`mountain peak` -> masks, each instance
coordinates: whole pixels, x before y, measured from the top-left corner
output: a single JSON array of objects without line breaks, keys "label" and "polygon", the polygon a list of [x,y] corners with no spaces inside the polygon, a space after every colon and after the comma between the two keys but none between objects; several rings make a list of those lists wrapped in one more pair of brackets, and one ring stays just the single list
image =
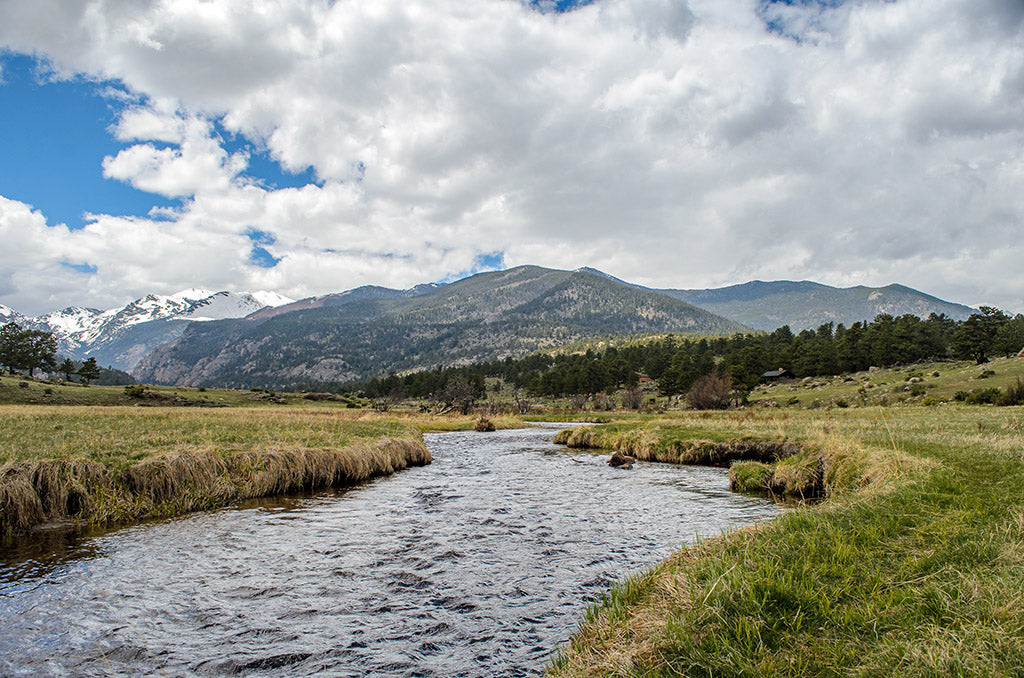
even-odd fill
[{"label": "mountain peak", "polygon": [[771,331],[786,324],[793,330],[813,329],[829,322],[847,324],[874,319],[878,314],[885,313],[896,316],[910,314],[925,318],[931,313],[943,313],[955,319],[966,319],[975,310],[966,306],[946,301],[900,284],[891,284],[884,287],[857,286],[840,288],[805,280],[801,281],[755,281],[719,288],[691,290],[668,289],[661,292],[760,330]]},{"label": "mountain peak", "polygon": [[[226,294],[223,292],[217,292],[202,288],[193,287],[185,289],[163,298],[177,302],[190,301],[197,301],[207,299],[218,294]],[[158,299],[161,297],[155,297]]]},{"label": "mountain peak", "polygon": [[[63,353],[78,358],[94,355],[102,355],[104,363],[123,369],[131,369],[144,354],[139,346],[146,345],[145,351],[178,337],[184,325],[158,321],[183,321],[192,322],[244,317],[266,307],[290,303],[291,299],[277,293],[262,291],[252,293],[242,292],[213,291],[193,286],[170,295],[148,294],[133,300],[119,308],[100,310],[93,308],[69,307],[30,319],[5,306],[0,306],[0,321],[7,322],[12,320],[28,327],[53,332]],[[131,328],[145,327],[137,332]],[[126,342],[130,344],[114,350]]]}]

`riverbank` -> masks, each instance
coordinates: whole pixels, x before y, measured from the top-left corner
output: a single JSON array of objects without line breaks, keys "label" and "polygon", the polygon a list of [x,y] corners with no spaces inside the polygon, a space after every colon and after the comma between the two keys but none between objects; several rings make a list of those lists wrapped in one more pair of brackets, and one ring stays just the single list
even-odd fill
[{"label": "riverbank", "polygon": [[1019,595],[1024,578],[1024,412],[1019,408],[944,407],[837,410],[829,412],[689,414],[674,423],[705,439],[748,436],[816,445],[847,457],[846,473],[837,476],[826,501],[792,510],[775,520],[682,550],[657,567],[616,586],[603,603],[590,610],[570,643],[562,648],[549,670],[552,676],[893,674],[908,675],[1014,675],[1024,667],[1024,599]]},{"label": "riverbank", "polygon": [[[222,506],[239,500],[346,485],[432,461],[421,433],[422,422],[324,409],[186,409],[178,408],[6,406],[0,409],[0,508],[0,533],[23,531],[48,523],[83,522],[98,524],[123,523],[150,517],[163,517]],[[468,420],[450,425],[472,426]]]},{"label": "riverbank", "polygon": [[[837,491],[860,487],[893,476],[901,461],[889,449],[876,449],[859,444],[851,438],[833,435],[829,429],[792,425],[787,433],[778,427],[757,427],[756,421],[776,421],[776,414],[761,415],[749,411],[709,420],[710,413],[692,413],[640,422],[577,427],[560,431],[553,442],[572,448],[615,450],[638,460],[666,463],[729,467],[730,489],[741,492],[756,493],[787,500],[818,500],[829,496]],[[791,417],[787,414],[778,419],[784,421]]]}]

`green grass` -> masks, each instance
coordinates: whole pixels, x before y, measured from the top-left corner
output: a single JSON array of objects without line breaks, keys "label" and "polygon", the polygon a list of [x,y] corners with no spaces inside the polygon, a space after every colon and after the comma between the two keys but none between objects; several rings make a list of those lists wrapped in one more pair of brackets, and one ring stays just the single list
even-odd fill
[{"label": "green grass", "polygon": [[1024,358],[997,358],[983,365],[967,362],[943,361],[853,374],[793,381],[758,387],[749,397],[754,404],[766,404],[770,402],[785,406],[806,407],[825,407],[834,406],[841,401],[852,407],[906,403],[919,404],[930,398],[936,401],[951,401],[957,392],[994,388],[1004,391],[1019,379],[1024,380]]},{"label": "green grass", "polygon": [[[887,468],[862,489],[853,477],[825,503],[789,510],[778,519],[685,549],[656,568],[619,586],[603,605],[592,609],[550,670],[553,675],[689,676],[906,675],[1020,675],[1024,670],[1024,438],[1024,409],[946,406],[941,408],[900,408],[791,412],[744,422],[744,429],[758,435],[778,429],[791,439],[810,441],[819,436],[863,453],[861,472]],[[723,414],[708,420],[711,428],[728,427],[737,420]]]},{"label": "green grass", "polygon": [[337,400],[312,401],[303,393],[268,392],[260,389],[253,390],[142,385],[149,397],[130,397],[123,386],[102,386],[29,379],[23,376],[0,375],[0,406],[16,404],[109,406],[114,405],[136,406],[185,405],[204,407],[246,407],[305,408],[313,404],[321,408],[352,409],[351,405],[357,407],[368,407],[370,403],[355,397],[342,396]]},{"label": "green grass", "polygon": [[279,448],[337,448],[382,437],[417,437],[420,429],[413,423],[367,413],[355,414],[322,408],[204,409],[161,407],[5,406],[0,408],[0,427],[4,432],[0,445],[0,462],[16,461],[80,459],[98,462],[112,469],[119,469],[145,458],[186,449],[206,449],[226,454],[245,450]]}]

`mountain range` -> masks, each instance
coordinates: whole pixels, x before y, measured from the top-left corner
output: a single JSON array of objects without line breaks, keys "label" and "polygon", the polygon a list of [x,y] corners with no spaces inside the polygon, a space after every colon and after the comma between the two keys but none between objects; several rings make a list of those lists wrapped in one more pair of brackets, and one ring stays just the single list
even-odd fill
[{"label": "mountain range", "polygon": [[716,289],[666,289],[661,292],[758,330],[770,331],[787,324],[793,330],[812,329],[829,322],[848,325],[858,321],[870,321],[880,314],[888,314],[897,317],[908,313],[926,319],[930,313],[943,314],[957,320],[966,318],[975,310],[961,304],[952,303],[899,284],[876,288],[861,286],[838,288],[808,281],[753,282]]},{"label": "mountain range", "polygon": [[186,385],[261,386],[280,388],[363,379],[387,372],[496,359],[564,345],[578,340],[611,335],[686,332],[713,335],[752,329],[769,331],[786,324],[796,332],[829,322],[849,324],[885,313],[893,315],[943,313],[955,319],[964,319],[974,310],[903,286],[836,288],[808,281],[753,282],[716,289],[650,289],[588,268],[567,271],[527,266],[478,274],[450,284],[423,284],[403,291],[373,285],[296,301],[268,292],[243,293],[189,289],[170,296],[148,295],[117,309],[68,308],[31,319],[0,305],[0,321],[55,332],[62,353],[76,358],[95,357],[102,364],[129,371],[141,380]]},{"label": "mountain range", "polygon": [[64,355],[79,359],[95,356],[100,364],[130,371],[154,348],[178,337],[190,323],[243,317],[266,307],[292,303],[291,299],[272,292],[238,293],[191,288],[168,296],[150,294],[118,308],[106,310],[78,307],[69,307],[37,317],[28,317],[0,304],[0,323],[15,322],[24,328],[51,332],[58,338],[58,350]]},{"label": "mountain range", "polygon": [[482,361],[520,355],[595,336],[673,332],[720,334],[742,330],[744,326],[657,292],[626,285],[587,272],[555,270],[526,266],[503,271],[483,273],[442,286],[421,286],[407,292],[366,287],[301,303],[298,309],[280,313],[284,308],[255,314],[244,319],[191,326],[179,339],[154,351],[138,367],[137,377],[145,381],[188,385],[257,386],[292,388],[322,382],[343,382],[364,379],[385,372]]}]

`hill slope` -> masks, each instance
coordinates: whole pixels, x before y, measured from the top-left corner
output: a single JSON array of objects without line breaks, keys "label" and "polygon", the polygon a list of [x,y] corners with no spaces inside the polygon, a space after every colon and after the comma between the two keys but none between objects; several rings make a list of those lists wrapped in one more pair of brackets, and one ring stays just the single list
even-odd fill
[{"label": "hill slope", "polygon": [[557,346],[586,337],[659,332],[729,333],[743,329],[740,325],[657,292],[631,286],[587,272],[572,272],[525,266],[504,271],[480,274],[410,296],[373,293],[335,305],[322,304],[280,314],[257,314],[245,319],[190,325],[178,340],[155,351],[138,366],[137,375],[141,380],[186,385],[263,386],[281,388],[313,383],[361,379],[390,371],[491,360]]},{"label": "hill slope", "polygon": [[788,324],[792,330],[813,329],[827,322],[842,323],[848,326],[854,322],[874,319],[878,314],[885,313],[895,316],[910,314],[925,318],[931,313],[944,313],[956,320],[965,319],[974,311],[970,307],[946,301],[911,288],[896,284],[875,288],[862,286],[838,288],[808,281],[754,281],[722,288],[697,290],[667,289],[657,291],[753,328],[768,331]]}]

